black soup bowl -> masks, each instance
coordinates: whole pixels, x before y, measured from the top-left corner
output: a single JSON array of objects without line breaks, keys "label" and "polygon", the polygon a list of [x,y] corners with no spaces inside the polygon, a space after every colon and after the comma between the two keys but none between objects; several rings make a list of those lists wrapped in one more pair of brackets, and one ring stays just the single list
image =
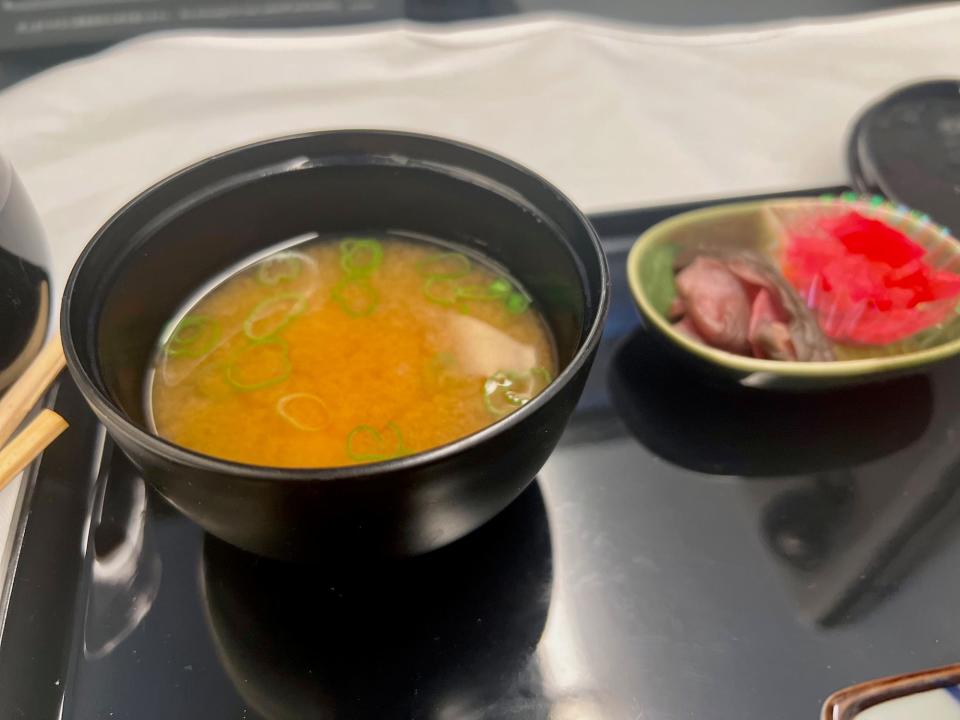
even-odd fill
[{"label": "black soup bowl", "polygon": [[[275,558],[331,560],[344,555],[413,555],[432,550],[471,532],[509,504],[531,481],[552,452],[581,393],[599,342],[608,305],[609,279],[604,253],[589,222],[560,192],[529,171],[486,152],[460,144],[412,134],[371,131],[317,132],[262,142],[209,158],[157,184],[124,207],[98,232],[79,257],[66,286],[61,319],[62,338],[70,372],[111,437],[167,500],[213,535],[243,549]],[[246,257],[302,233],[342,234],[402,229],[470,247],[506,267],[535,298],[555,338],[560,370],[554,383],[520,409],[481,431],[432,450],[383,462],[338,468],[294,469],[247,465],[200,454],[164,440],[150,431],[144,404],[144,384],[154,347],[166,323],[201,285]]]}]

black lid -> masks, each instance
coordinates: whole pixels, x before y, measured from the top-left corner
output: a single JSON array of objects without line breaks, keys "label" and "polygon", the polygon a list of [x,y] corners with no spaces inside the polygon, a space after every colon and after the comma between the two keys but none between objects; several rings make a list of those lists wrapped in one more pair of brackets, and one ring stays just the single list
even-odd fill
[{"label": "black lid", "polygon": [[897,90],[868,108],[854,125],[848,148],[848,163],[854,188],[860,192],[883,194],[891,200],[929,214],[936,221],[956,230],[960,227],[960,80],[938,80],[913,84]]}]

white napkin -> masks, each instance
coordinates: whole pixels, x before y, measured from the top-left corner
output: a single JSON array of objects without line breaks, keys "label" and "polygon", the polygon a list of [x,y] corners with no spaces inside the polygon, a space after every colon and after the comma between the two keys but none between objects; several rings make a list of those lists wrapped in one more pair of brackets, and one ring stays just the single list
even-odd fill
[{"label": "white napkin", "polygon": [[58,67],[0,94],[0,145],[14,162],[40,210],[55,249],[55,279],[59,288],[80,248],[108,216],[139,191],[171,172],[211,153],[257,139],[311,129],[354,127],[393,128],[435,133],[495,150],[544,174],[589,212],[672,200],[844,182],[843,147],[848,126],[865,103],[904,81],[960,73],[960,7],[953,5],[855,19],[708,33],[658,31],[561,17],[475,23],[443,28],[405,23],[319,31],[169,34],[131,41],[99,55]]}]

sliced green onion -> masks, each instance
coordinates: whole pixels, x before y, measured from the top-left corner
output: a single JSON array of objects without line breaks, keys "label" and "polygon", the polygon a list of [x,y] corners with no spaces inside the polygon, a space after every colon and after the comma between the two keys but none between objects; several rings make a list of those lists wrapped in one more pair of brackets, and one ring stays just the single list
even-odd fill
[{"label": "sliced green onion", "polygon": [[479,286],[475,285],[459,287],[457,291],[458,297],[467,300],[494,301],[502,299],[506,297],[510,294],[511,288],[510,284],[501,278],[497,278],[486,286]]},{"label": "sliced green onion", "polygon": [[177,325],[164,347],[165,354],[172,357],[200,358],[210,352],[220,340],[221,330],[218,322],[207,316],[197,315],[193,316],[187,315]]},{"label": "sliced green onion", "polygon": [[348,237],[340,242],[340,248],[341,254],[349,255],[358,250],[365,248],[370,249],[374,248],[378,249],[382,249],[380,241],[374,238],[364,238]]},{"label": "sliced green onion", "polygon": [[349,316],[362,317],[372,314],[379,304],[379,293],[366,279],[362,278],[347,277],[342,279],[337,283],[332,292],[332,297]]},{"label": "sliced green onion", "polygon": [[434,303],[447,306],[451,306],[455,304],[459,297],[458,292],[459,288],[456,279],[436,277],[431,277],[426,280],[423,286],[422,290],[427,299]]},{"label": "sliced green onion", "polygon": [[505,394],[510,401],[518,405],[524,404],[540,393],[552,380],[550,373],[544,367],[533,367],[525,373],[516,373],[515,378],[515,386],[505,391]]},{"label": "sliced green onion", "polygon": [[506,296],[512,289],[510,282],[504,278],[500,277],[492,281],[488,287],[490,291],[500,296]]},{"label": "sliced green onion", "polygon": [[512,292],[507,298],[505,302],[507,310],[513,314],[520,314],[526,311],[531,304],[529,298],[518,292]]},{"label": "sliced green onion", "polygon": [[383,253],[382,243],[374,239],[360,238],[347,238],[340,243],[340,265],[345,274],[350,277],[364,277],[370,274],[382,263]]},{"label": "sliced green onion", "polygon": [[485,286],[477,285],[465,285],[460,282],[461,276],[434,274],[425,280],[422,290],[427,299],[434,303],[446,306],[457,306],[461,312],[469,313],[468,301],[503,301],[510,312],[516,314],[524,312],[530,306],[530,300],[521,293],[514,291],[510,282],[504,278],[496,278]]},{"label": "sliced green onion", "polygon": [[499,371],[485,380],[483,388],[483,398],[486,409],[497,418],[508,414],[521,405],[522,403],[515,401],[507,392],[508,388],[512,387],[515,373],[508,371]]},{"label": "sliced green onion", "polygon": [[535,367],[525,372],[519,372],[511,370],[501,370],[489,377],[484,383],[484,394],[483,398],[485,406],[490,413],[496,417],[501,417],[506,415],[530,401],[546,387],[552,380],[550,373],[545,368]]},{"label": "sliced green onion", "polygon": [[[290,377],[292,369],[287,343],[281,338],[273,338],[248,345],[235,356],[233,360],[226,368],[225,379],[231,386],[240,391],[245,392],[255,391],[281,383]],[[271,351],[272,348],[279,348],[279,361],[278,366],[272,374],[265,377],[248,378],[243,376],[242,369],[237,367],[250,353],[257,352]]]},{"label": "sliced green onion", "polygon": [[[302,293],[284,293],[267,298],[256,305],[247,316],[243,323],[243,329],[246,336],[253,341],[264,340],[276,334],[288,325],[292,319],[303,313],[307,304],[307,296]],[[263,321],[271,319],[284,304],[290,304],[290,307],[265,328],[258,331],[257,325]]]},{"label": "sliced green onion", "polygon": [[347,437],[346,444],[346,450],[349,457],[353,460],[359,462],[371,462],[385,460],[401,456],[409,452],[405,445],[401,432],[395,423],[391,421],[384,427],[392,432],[394,442],[391,448],[380,432],[370,425],[361,425],[351,430]]},{"label": "sliced green onion", "polygon": [[[299,392],[286,395],[279,399],[276,406],[278,414],[298,429],[309,432],[317,432],[328,426],[330,421],[329,410],[321,398],[311,393]],[[321,421],[305,422],[302,418],[298,418],[289,408],[290,403],[297,402],[306,403],[313,408],[313,415],[320,413]]]},{"label": "sliced green onion", "polygon": [[512,370],[499,370],[484,381],[483,386],[483,403],[491,414],[500,417],[514,411],[523,404],[510,389],[520,380],[520,374]]},{"label": "sliced green onion", "polygon": [[282,282],[287,282],[295,279],[301,274],[303,267],[303,262],[300,257],[292,253],[281,252],[267,258],[258,265],[257,278],[262,285],[274,286]]},{"label": "sliced green onion", "polygon": [[455,252],[443,252],[435,254],[423,259],[417,263],[417,271],[425,277],[443,279],[454,279],[462,277],[470,273],[472,268],[470,260],[465,255]]},{"label": "sliced green onion", "polygon": [[529,371],[532,376],[541,378],[542,386],[537,392],[541,391],[553,381],[552,374],[545,368],[537,366],[530,369]]}]

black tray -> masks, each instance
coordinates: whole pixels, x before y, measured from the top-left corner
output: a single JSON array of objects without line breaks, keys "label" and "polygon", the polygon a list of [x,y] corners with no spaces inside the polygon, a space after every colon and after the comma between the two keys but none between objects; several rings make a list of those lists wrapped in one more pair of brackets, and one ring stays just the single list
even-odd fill
[{"label": "black tray", "polygon": [[960,364],[951,361],[924,375],[848,391],[792,396],[710,386],[663,362],[640,327],[623,275],[625,255],[636,236],[653,223],[700,203],[597,216],[614,276],[614,298],[603,344],[585,394],[559,448],[529,491],[486,527],[448,548],[411,561],[351,567],[286,566],[246,555],[208,537],[150,492],[93,421],[72,383],[62,380],[52,403],[72,424],[23,485],[25,508],[16,531],[0,650],[0,719],[145,720],[336,718],[500,718],[813,720],[828,693],[853,682],[957,661],[960,656],[960,538],[951,524],[957,513]]}]

